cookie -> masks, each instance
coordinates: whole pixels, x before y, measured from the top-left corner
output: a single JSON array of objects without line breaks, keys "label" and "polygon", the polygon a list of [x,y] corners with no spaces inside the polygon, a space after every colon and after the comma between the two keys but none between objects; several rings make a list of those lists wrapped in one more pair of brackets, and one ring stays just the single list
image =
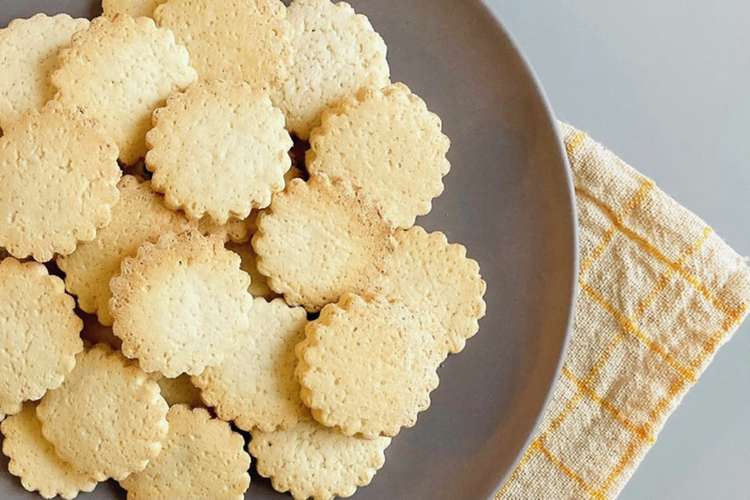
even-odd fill
[{"label": "cookie", "polygon": [[382,437],[371,440],[346,436],[335,430],[322,426],[308,417],[289,429],[267,433],[259,431],[253,432],[248,449],[256,460],[256,469],[261,476],[271,479],[273,488],[281,493],[290,492],[296,500],[328,500],[336,496],[348,497],[354,494],[357,488],[369,484],[377,471],[383,466],[385,461],[384,451],[389,445],[392,439]]},{"label": "cookie", "polygon": [[105,326],[100,323],[96,316],[83,313],[80,316],[83,321],[83,329],[81,333],[81,338],[85,341],[92,345],[101,343],[106,344],[116,350],[119,350],[121,346],[121,340],[113,334],[111,326]]},{"label": "cookie", "polygon": [[413,226],[416,216],[430,213],[432,200],[443,192],[442,177],[448,173],[450,166],[446,156],[451,141],[441,132],[441,119],[428,110],[423,100],[414,94],[404,84],[396,83],[381,90],[366,89],[323,114],[320,127],[313,131],[310,138],[311,149],[307,153],[306,166],[311,175],[325,174],[349,179],[355,186],[361,187],[368,197],[380,206],[386,218],[397,226],[407,228]]},{"label": "cookie", "polygon": [[359,293],[369,288],[372,279],[381,272],[384,259],[392,250],[392,229],[374,206],[345,180],[332,180],[325,176],[316,176],[306,183],[299,179],[293,180],[285,191],[276,195],[270,208],[259,219],[257,232],[253,238],[253,246],[256,253],[258,270],[268,278],[271,289],[284,295],[289,305],[302,305],[309,311],[318,311],[326,304],[337,301],[346,292]]},{"label": "cookie", "polygon": [[79,307],[85,312],[96,313],[100,322],[108,326],[112,324],[112,317],[109,310],[109,302],[111,295],[109,284],[112,277],[119,273],[121,260],[125,257],[133,256],[144,242],[153,241],[166,232],[180,232],[191,226],[183,215],[170,210],[164,205],[162,197],[151,190],[150,182],[141,182],[135,176],[126,175],[119,181],[120,202],[112,209],[112,219],[109,225],[99,231],[93,241],[80,244],[71,255],[57,258],[57,264],[66,274],[65,280],[68,291],[77,296]]},{"label": "cookie", "polygon": [[219,224],[215,222],[209,217],[205,216],[198,221],[198,227],[200,232],[206,236],[210,236],[215,235],[225,242],[231,242],[237,244],[245,243],[249,241],[256,228],[256,216],[257,212],[253,212],[247,219],[230,219],[224,224]]},{"label": "cookie", "polygon": [[119,148],[119,158],[126,164],[133,164],[146,153],[145,134],[151,127],[151,114],[173,91],[183,89],[197,79],[196,71],[190,66],[188,52],[174,40],[174,35],[167,29],[157,28],[152,19],[141,17],[136,19],[122,15],[111,20],[105,17],[95,18],[88,29],[74,34],[70,47],[59,52],[60,67],[51,75],[52,84],[59,90],[55,99],[71,109],[78,109],[101,124],[107,136],[112,138]]},{"label": "cookie", "polygon": [[267,278],[258,271],[257,267],[256,256],[250,244],[228,244],[227,248],[240,256],[241,260],[240,268],[251,276],[251,283],[248,291],[255,297],[262,297],[271,300],[278,296],[268,285]]},{"label": "cookie", "polygon": [[458,244],[449,244],[444,234],[439,232],[428,234],[422,227],[416,226],[408,230],[401,230],[396,233],[396,249],[385,261],[385,271],[373,284],[373,289],[382,295],[401,301],[419,316],[426,329],[432,333],[445,357],[449,353],[457,353],[463,350],[466,341],[478,331],[478,320],[485,315],[486,305],[483,299],[487,284],[482,280],[478,263],[466,257],[466,248]]},{"label": "cookie", "polygon": [[207,411],[201,408],[193,409],[183,405],[176,405],[170,409],[167,418],[169,425],[169,434],[164,442],[162,451],[143,471],[134,473],[119,483],[127,491],[129,500],[213,499],[242,500],[250,482],[249,467],[251,458],[244,450],[244,441],[241,435],[233,431],[227,423],[211,417]]},{"label": "cookie", "polygon": [[100,344],[78,355],[76,366],[61,387],[49,392],[37,407],[37,416],[41,422],[43,435],[54,447],[58,455],[78,471],[100,482],[110,478],[120,480],[133,473],[144,469],[147,463],[159,454],[168,429],[166,417],[168,406],[160,395],[158,385],[136,366],[104,344]]},{"label": "cookie", "polygon": [[199,407],[204,405],[200,395],[200,390],[193,385],[189,376],[183,374],[175,378],[159,377],[157,380],[161,390],[161,394],[170,406],[181,404],[193,407]]},{"label": "cookie", "polygon": [[0,426],[4,438],[2,452],[9,458],[8,469],[11,474],[20,478],[22,486],[29,492],[38,492],[43,497],[49,499],[59,496],[65,499],[73,499],[81,492],[92,492],[96,485],[96,481],[84,474],[80,473],[57,456],[53,446],[43,437],[40,424],[36,415],[36,404],[26,404],[21,412],[4,420]]},{"label": "cookie", "polygon": [[304,328],[307,322],[305,309],[288,307],[281,298],[269,302],[261,298],[255,298],[250,317],[250,328],[243,334],[238,348],[229,353],[221,364],[207,369],[199,376],[193,378],[194,383],[200,388],[203,400],[210,406],[214,407],[218,416],[224,420],[233,421],[242,430],[250,431],[257,428],[267,432],[294,425],[308,413],[299,398],[300,388],[294,373],[296,364],[295,347],[304,337]]},{"label": "cookie", "polygon": [[18,120],[28,111],[41,109],[44,104],[54,97],[55,90],[49,81],[49,75],[58,65],[57,51],[68,44],[73,33],[88,27],[89,21],[85,19],[74,19],[64,13],[51,17],[44,14],[38,14],[28,19],[15,19],[6,28],[0,29],[0,67],[4,68],[0,76],[0,128],[4,128],[14,121]]},{"label": "cookie", "polygon": [[356,14],[350,5],[344,2],[333,3],[329,0],[295,0],[288,9],[288,18],[291,29],[291,45],[294,55],[292,66],[288,77],[282,84],[280,105],[285,112],[289,129],[303,139],[308,139],[311,130],[319,124],[321,114],[326,108],[366,87],[380,88],[390,83],[390,72],[386,57],[387,48],[382,38],[373,29],[369,21],[364,15]]},{"label": "cookie", "polygon": [[284,173],[290,168],[291,162],[288,152],[293,142],[284,127],[283,113],[275,108],[266,94],[256,92],[245,82],[212,81],[197,83],[185,92],[172,95],[164,106],[153,113],[153,129],[148,132],[146,139],[149,150],[146,157],[147,168],[153,173],[152,184],[157,191],[164,193],[167,205],[174,209],[182,209],[191,219],[199,219],[206,215],[219,224],[225,224],[230,218],[246,219],[253,208],[264,208],[270,204],[272,194],[284,188]]},{"label": "cookie", "polygon": [[306,340],[297,347],[298,364],[297,373],[302,388],[301,397],[317,421],[329,427],[336,427],[349,436],[359,435],[371,439],[378,436],[395,436],[402,427],[412,427],[416,422],[418,413],[427,409],[430,403],[429,395],[438,385],[437,368],[442,359],[435,349],[434,340],[429,331],[424,330],[418,318],[405,305],[380,298],[359,296],[347,294],[338,303],[326,306],[317,320],[310,323],[306,329]]},{"label": "cookie", "polygon": [[114,320],[113,331],[122,341],[122,352],[128,358],[137,359],[142,369],[149,373],[159,371],[165,376],[174,378],[183,373],[198,375],[208,366],[214,366],[221,362],[225,355],[237,348],[239,334],[248,328],[252,297],[247,291],[250,283],[250,277],[240,269],[240,258],[223,247],[223,242],[216,237],[208,238],[193,230],[178,234],[166,233],[155,244],[146,243],[139,249],[136,256],[122,261],[120,274],[111,280],[112,299],[110,305]]},{"label": "cookie", "polygon": [[202,79],[207,80],[221,79],[231,81],[246,81],[254,90],[267,90],[278,87],[285,78],[292,56],[289,44],[289,30],[286,18],[286,8],[280,0],[225,0],[218,2],[211,0],[170,0],[155,9],[154,16],[160,26],[171,29],[179,41],[187,47],[193,65]]},{"label": "cookie", "polygon": [[103,15],[109,18],[113,18],[119,14],[127,15],[133,17],[144,17],[142,16],[152,17],[157,6],[165,2],[167,0],[102,0],[102,5]]},{"label": "cookie", "polygon": [[0,221],[0,245],[17,258],[31,257],[42,262],[50,260],[56,252],[66,256],[74,251],[78,242],[93,240],[97,230],[110,223],[112,207],[117,203],[119,196],[116,185],[121,175],[117,162],[117,150],[91,121],[83,118],[80,114],[63,109],[59,103],[51,101],[40,111],[31,111],[4,129],[4,135],[0,139]]},{"label": "cookie", "polygon": [[49,390],[59,387],[75,365],[77,355],[84,347],[79,335],[83,323],[74,313],[75,301],[65,293],[62,280],[49,274],[43,265],[36,263],[21,263],[10,256],[0,263],[0,382],[0,419],[6,414],[13,414],[21,411],[22,402],[39,399]]}]

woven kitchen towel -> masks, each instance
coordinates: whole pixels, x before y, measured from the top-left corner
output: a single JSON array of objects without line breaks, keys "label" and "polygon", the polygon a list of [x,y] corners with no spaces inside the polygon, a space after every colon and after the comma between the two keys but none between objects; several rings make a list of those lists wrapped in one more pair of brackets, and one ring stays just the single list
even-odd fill
[{"label": "woven kitchen towel", "polygon": [[563,124],[562,131],[571,165],[577,197],[580,246],[579,294],[576,308],[574,330],[564,366],[538,432],[505,485],[499,491],[496,499],[522,499],[615,498],[649,449],[670,414],[744,318],[750,304],[750,271],[745,261],[723,242],[706,224],[609,151],[578,130]]}]

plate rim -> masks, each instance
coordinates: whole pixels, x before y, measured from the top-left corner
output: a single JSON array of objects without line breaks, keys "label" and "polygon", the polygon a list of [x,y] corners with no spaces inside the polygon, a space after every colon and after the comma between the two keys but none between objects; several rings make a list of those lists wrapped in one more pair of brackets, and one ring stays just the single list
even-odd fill
[{"label": "plate rim", "polygon": [[576,303],[579,290],[578,279],[580,265],[577,206],[572,170],[558,122],[541,80],[515,38],[496,13],[489,6],[486,0],[474,0],[506,41],[515,54],[522,70],[530,80],[534,91],[542,106],[546,120],[556,140],[557,154],[562,160],[568,205],[567,215],[570,220],[570,228],[571,232],[569,240],[572,259],[570,286],[568,290],[568,310],[562,344],[557,357],[555,369],[539,412],[522,445],[516,452],[516,457],[508,468],[499,475],[495,485],[488,496],[488,500],[494,499],[520,462],[526,450],[541,427],[544,413],[550,402],[568,352],[570,341],[573,331]]}]

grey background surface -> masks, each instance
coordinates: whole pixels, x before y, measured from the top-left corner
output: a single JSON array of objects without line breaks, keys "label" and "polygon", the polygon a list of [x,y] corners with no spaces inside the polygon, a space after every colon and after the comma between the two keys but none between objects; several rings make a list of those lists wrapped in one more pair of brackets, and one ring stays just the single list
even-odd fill
[{"label": "grey background surface", "polygon": [[[591,0],[487,0],[515,38],[539,76],[558,117],[584,129],[650,178],[676,199],[702,217],[741,254],[750,255],[750,27],[750,1],[701,2],[696,0],[633,0],[626,2]],[[750,499],[746,480],[750,463],[750,323],[746,323],[725,347],[668,422],[659,439],[622,494],[621,499]]]}]

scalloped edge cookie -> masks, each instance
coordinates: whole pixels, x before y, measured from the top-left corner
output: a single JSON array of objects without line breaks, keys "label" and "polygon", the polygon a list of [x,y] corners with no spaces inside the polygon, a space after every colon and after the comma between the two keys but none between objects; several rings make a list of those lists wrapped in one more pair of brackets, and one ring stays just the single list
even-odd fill
[{"label": "scalloped edge cookie", "polygon": [[0,421],[5,414],[13,414],[21,411],[23,401],[40,400],[48,390],[58,388],[76,365],[76,355],[84,349],[79,335],[83,326],[81,319],[75,314],[75,300],[65,292],[62,280],[49,274],[45,266],[34,262],[22,263],[9,256],[0,262],[0,351]]}]

